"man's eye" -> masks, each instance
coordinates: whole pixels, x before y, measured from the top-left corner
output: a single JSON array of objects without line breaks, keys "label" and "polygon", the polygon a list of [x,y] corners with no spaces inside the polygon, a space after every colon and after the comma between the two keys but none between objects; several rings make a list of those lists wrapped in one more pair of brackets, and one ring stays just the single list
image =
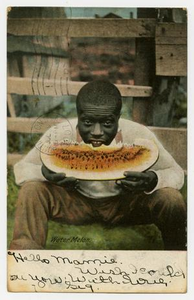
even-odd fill
[{"label": "man's eye", "polygon": [[90,120],[89,120],[84,120],[84,124],[88,126],[93,124],[92,123]]},{"label": "man's eye", "polygon": [[113,123],[109,120],[108,120],[104,122],[104,125],[107,126],[111,125]]}]

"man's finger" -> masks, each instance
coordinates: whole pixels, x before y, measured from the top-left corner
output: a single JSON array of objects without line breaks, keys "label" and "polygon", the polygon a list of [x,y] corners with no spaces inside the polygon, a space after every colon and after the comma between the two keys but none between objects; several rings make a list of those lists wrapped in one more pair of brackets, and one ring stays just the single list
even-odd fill
[{"label": "man's finger", "polygon": [[125,171],[124,173],[124,177],[125,176],[129,178],[142,179],[147,179],[150,177],[145,173],[141,172],[129,171]]},{"label": "man's finger", "polygon": [[55,174],[51,174],[50,177],[53,181],[58,181],[62,180],[66,178],[66,174],[64,173],[57,173]]},{"label": "man's finger", "polygon": [[66,177],[68,178],[64,178],[64,179],[57,182],[58,185],[64,186],[73,185],[77,185],[79,182],[76,178],[72,177]]},{"label": "man's finger", "polygon": [[57,173],[50,170],[43,164],[42,167],[43,172],[46,173],[52,174],[56,174]]},{"label": "man's finger", "polygon": [[136,182],[123,179],[116,182],[118,183],[116,184],[120,184],[126,187],[134,188],[144,186],[144,181],[142,180],[136,181]]},{"label": "man's finger", "polygon": [[62,179],[66,177],[66,174],[64,173],[56,173],[50,170],[46,167],[44,166],[46,165],[42,165],[42,173],[45,177],[47,179],[51,181],[57,181]]}]

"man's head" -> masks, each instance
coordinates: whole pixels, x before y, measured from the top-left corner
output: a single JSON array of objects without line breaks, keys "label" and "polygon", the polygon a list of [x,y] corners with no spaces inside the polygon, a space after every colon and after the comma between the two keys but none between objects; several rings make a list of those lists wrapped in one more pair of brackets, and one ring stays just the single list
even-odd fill
[{"label": "man's head", "polygon": [[117,133],[118,127],[118,123],[121,111],[122,104],[121,95],[119,91],[116,86],[109,82],[105,80],[97,80],[88,83],[82,87],[78,94],[76,103],[78,116],[78,129],[80,134],[82,138],[85,143],[91,143],[95,147],[101,146],[102,144],[109,145],[112,141]]}]

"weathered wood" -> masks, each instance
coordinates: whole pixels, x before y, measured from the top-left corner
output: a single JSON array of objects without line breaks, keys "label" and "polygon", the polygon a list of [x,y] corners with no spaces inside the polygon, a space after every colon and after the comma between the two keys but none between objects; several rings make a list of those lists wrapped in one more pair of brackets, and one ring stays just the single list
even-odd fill
[{"label": "weathered wood", "polygon": [[158,76],[155,81],[154,90],[155,94],[152,98],[153,113],[152,126],[167,127],[171,127],[172,125],[173,118],[174,112],[173,108],[175,104],[175,99],[177,99],[178,93],[177,95],[178,82],[176,77],[164,77]]},{"label": "weathered wood", "polygon": [[[23,64],[23,78],[31,78],[32,88],[34,95],[50,95],[50,85],[46,84],[48,79],[52,78],[54,83],[58,80],[61,81],[66,81],[69,77],[69,63],[68,59],[56,57],[47,57],[39,55],[32,56],[24,55],[22,60]],[[53,90],[52,91],[52,96],[61,96],[61,88],[60,84],[56,84],[56,85],[52,83]]]},{"label": "weathered wood", "polygon": [[171,76],[187,76],[187,23],[158,23],[156,26],[156,41],[155,39],[156,45],[156,75]]},{"label": "weathered wood", "polygon": [[[116,37],[154,37],[155,31],[156,20],[147,18],[139,19],[100,19],[102,18],[94,19],[80,19],[46,18],[25,18],[19,19],[15,18],[13,19],[8,19],[8,33],[13,35],[30,36],[38,35],[45,36],[66,36],[68,31],[68,37]],[[186,37],[187,33],[187,28],[186,24],[176,23],[159,23],[156,28],[156,36]]]},{"label": "weathered wood", "polygon": [[185,45],[156,45],[156,75],[171,76],[187,76],[187,46]]},{"label": "weathered wood", "polygon": [[[160,9],[159,12],[161,22],[157,24],[156,29],[156,75],[154,83],[153,88],[154,91],[152,99],[153,109],[153,119],[151,125],[156,126],[167,127],[171,127],[174,113],[174,108],[176,103],[177,95],[177,91],[178,81],[176,76],[186,75],[186,46],[187,28],[186,21],[185,16],[181,21],[180,17],[178,21],[183,23],[172,23],[177,21],[173,17],[173,9]],[[183,9],[179,8],[180,16],[182,15],[182,10]],[[181,48],[184,51],[180,51]],[[177,8],[176,11],[177,14]]]},{"label": "weathered wood", "polygon": [[116,38],[125,37],[154,37],[155,33],[155,29],[156,19],[107,19],[103,18],[91,19],[64,19],[38,18],[34,19],[30,19],[8,19],[8,33],[10,34],[24,36],[51,36],[86,37],[118,37]]},{"label": "weathered wood", "polygon": [[171,128],[153,127],[149,127],[151,130],[157,137],[164,147],[174,158],[179,165],[185,170],[187,170],[187,130],[183,128],[182,129],[178,128]]},{"label": "weathered wood", "polygon": [[44,118],[40,120],[39,118],[19,118],[21,117],[14,118],[8,117],[7,122],[7,128],[8,132],[12,132],[29,133],[44,133],[47,129],[56,124],[64,121],[64,119],[56,118],[58,119],[50,118]]},{"label": "weathered wood", "polygon": [[[77,95],[82,86],[86,85],[86,82],[78,82],[55,79],[33,78],[8,77],[8,93],[12,94],[29,95],[45,95],[52,96],[73,95]],[[131,85],[117,84],[117,86],[121,93],[122,97],[150,97],[152,94],[152,88],[148,86],[135,86]]]},{"label": "weathered wood", "polygon": [[[32,84],[33,94],[23,97],[22,93],[17,94],[17,93],[11,95],[12,101],[12,112],[15,107],[15,114],[19,115],[25,111],[25,115],[29,117],[41,115],[45,113],[64,102],[64,96],[58,97],[53,96],[48,97],[44,97],[46,93],[44,93],[43,86],[41,82],[43,77],[49,78],[51,69],[54,70],[54,74],[52,78],[61,78],[66,79],[68,75],[68,68],[67,59],[56,57],[58,58],[53,57],[36,55],[23,55],[23,56],[12,53],[8,55],[8,77],[15,78],[33,78],[34,76],[38,76],[38,80],[35,81],[35,84],[32,79]],[[59,61],[63,69],[64,74],[61,73],[61,69],[58,62],[55,65],[55,59]],[[39,94],[43,93],[41,94],[44,96],[37,96],[39,87],[42,89]],[[9,97],[8,100],[8,108],[11,109],[11,103]],[[25,82],[22,88],[26,89]],[[17,89],[19,88],[16,83]],[[57,89],[55,93],[58,93]],[[47,99],[49,101],[44,101]],[[13,114],[10,116],[14,116]]]},{"label": "weathered wood", "polygon": [[187,36],[187,24],[185,23],[158,23],[156,27],[155,37],[171,37],[182,38],[186,38]]},{"label": "weathered wood", "polygon": [[[139,85],[144,86],[149,85],[151,82],[152,75],[154,68],[155,64],[153,61],[153,52],[154,48],[152,39],[151,41],[146,39],[137,39],[136,42],[136,51],[135,68],[135,72],[134,77],[135,85]],[[133,113],[132,111],[133,120],[139,123],[146,124],[147,124],[147,118],[149,117],[150,101],[147,100],[149,99],[140,98],[137,98],[133,99]]]},{"label": "weathered wood", "polygon": [[7,49],[8,53],[12,53],[16,52],[33,54],[37,54],[37,53],[45,55],[49,55],[66,58],[70,56],[67,50],[67,45],[68,39],[63,37],[59,37],[51,36],[50,37],[44,36],[20,36],[8,35],[7,40]]},{"label": "weathered wood", "polygon": [[[7,63],[7,75],[8,77],[11,76],[21,77],[22,76],[21,65],[21,60],[18,56],[17,54],[8,54]],[[23,96],[21,95],[10,95],[7,100],[10,113],[11,116],[17,115],[20,113],[22,105],[23,105],[24,101]]]},{"label": "weathered wood", "polygon": [[187,43],[187,38],[183,37],[165,37],[161,36],[163,37],[156,37],[155,40],[156,44],[159,45],[186,45]]},{"label": "weathered wood", "polygon": [[[136,49],[135,68],[134,79],[135,85],[147,86],[150,85],[152,86],[153,77],[155,70],[155,50],[154,39],[143,38],[145,39],[136,39]],[[133,120],[139,123],[148,124],[149,119],[152,114],[152,107],[150,104],[150,98],[145,99],[141,98],[134,98],[133,101],[133,113],[132,111]],[[158,12],[152,8],[147,9],[143,8],[137,8],[137,14],[138,18],[143,18],[153,16]]]},{"label": "weathered wood", "polygon": [[[187,131],[188,130],[184,129],[149,127],[149,128],[157,137],[163,145],[180,165],[185,171],[187,168]],[[24,118],[8,118],[8,131],[14,132],[29,133],[35,132],[34,130],[32,130],[34,124],[37,119],[33,118],[32,119]],[[36,133],[44,133],[46,129],[57,123],[55,119],[44,119],[44,123],[42,123],[40,127],[36,129]],[[12,165],[21,158],[21,155],[16,154],[8,155],[8,164]],[[65,120],[62,119],[57,119],[57,122],[61,122]]]},{"label": "weathered wood", "polygon": [[12,95],[10,94],[7,95],[7,100],[9,112],[11,117],[16,117],[16,114],[14,104],[12,97]]}]

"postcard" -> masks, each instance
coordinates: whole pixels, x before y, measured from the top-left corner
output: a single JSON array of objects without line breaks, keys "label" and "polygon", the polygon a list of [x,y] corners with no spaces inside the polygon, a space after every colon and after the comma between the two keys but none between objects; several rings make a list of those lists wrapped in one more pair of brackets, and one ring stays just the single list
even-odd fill
[{"label": "postcard", "polygon": [[7,103],[8,107],[7,136],[8,143],[7,256],[8,271],[7,284],[9,292],[110,293],[187,293],[187,12],[186,8],[130,7],[30,7],[14,6],[7,9]]}]

